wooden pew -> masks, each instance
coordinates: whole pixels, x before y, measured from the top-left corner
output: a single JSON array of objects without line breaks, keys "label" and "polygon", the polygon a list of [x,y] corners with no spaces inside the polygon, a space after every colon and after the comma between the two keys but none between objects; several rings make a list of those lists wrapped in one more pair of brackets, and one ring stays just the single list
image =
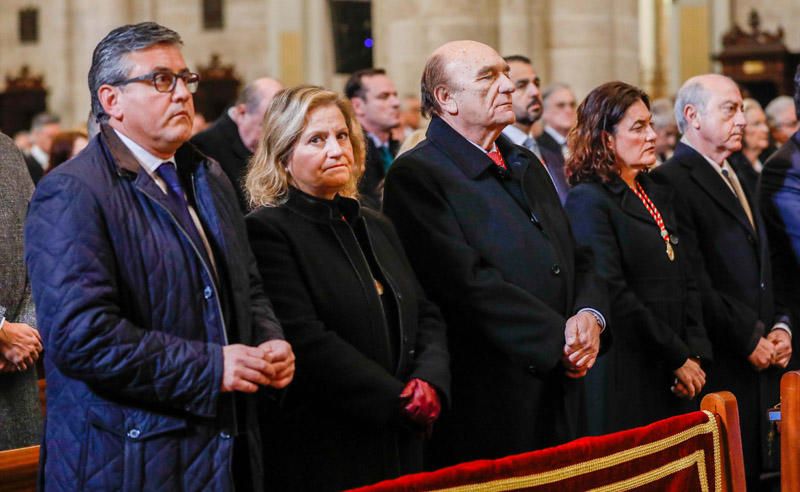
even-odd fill
[{"label": "wooden pew", "polygon": [[607,490],[696,490],[746,492],[738,411],[735,398],[729,391],[709,394],[701,403],[702,411],[677,416],[645,426],[602,436],[583,438],[555,447],[492,460],[480,460],[457,465],[432,472],[414,474],[360,488],[355,492],[419,492],[433,490],[444,492],[493,492],[518,490],[571,492],[590,489]]},{"label": "wooden pew", "polygon": [[781,458],[781,492],[800,492],[800,371],[792,371],[784,374],[781,380],[780,390],[781,396],[781,422],[780,426]]},{"label": "wooden pew", "polygon": [[3,451],[0,451],[0,492],[22,492],[35,491],[37,482],[40,447],[38,445],[29,447]]}]

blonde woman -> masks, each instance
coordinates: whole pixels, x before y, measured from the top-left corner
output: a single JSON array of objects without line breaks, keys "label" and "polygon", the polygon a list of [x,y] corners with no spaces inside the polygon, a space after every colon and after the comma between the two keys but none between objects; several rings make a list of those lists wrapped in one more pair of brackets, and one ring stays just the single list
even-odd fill
[{"label": "blonde woman", "polygon": [[278,93],[265,116],[264,131],[248,171],[246,186],[254,211],[246,218],[250,239],[269,296],[297,355],[297,375],[281,407],[268,409],[265,416],[280,435],[265,436],[267,481],[278,490],[338,490],[371,483],[421,469],[423,436],[430,431],[449,388],[449,366],[443,322],[437,309],[425,299],[391,224],[381,214],[361,207],[356,197],[357,182],[364,167],[364,137],[348,103],[333,92],[314,86],[299,86]]}]

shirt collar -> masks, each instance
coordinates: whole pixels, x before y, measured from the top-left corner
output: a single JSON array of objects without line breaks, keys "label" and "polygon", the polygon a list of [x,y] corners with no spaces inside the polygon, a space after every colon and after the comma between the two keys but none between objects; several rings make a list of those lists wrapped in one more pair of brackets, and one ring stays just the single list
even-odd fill
[{"label": "shirt collar", "polygon": [[373,134],[369,132],[365,132],[368,138],[370,138],[374,144],[377,148],[387,147],[388,149],[389,143],[390,142],[382,142],[378,137]]},{"label": "shirt collar", "polygon": [[544,131],[548,133],[559,145],[566,145],[567,139],[557,131],[553,128],[548,125],[544,126]]},{"label": "shirt collar", "polygon": [[514,125],[509,125],[504,128],[502,133],[508,138],[516,145],[523,145],[526,139],[531,137]]},{"label": "shirt collar", "polygon": [[120,139],[130,151],[142,167],[146,170],[148,174],[153,175],[161,164],[165,162],[169,162],[175,165],[175,159],[173,155],[166,159],[159,158],[146,150],[134,141],[129,138],[122,133],[115,129],[114,130],[115,132]]},{"label": "shirt collar", "polygon": [[685,136],[681,138],[681,143],[693,149],[705,159],[718,173],[722,173],[722,169],[726,167],[727,160],[723,161],[722,163],[718,163],[706,155],[701,152],[688,141]]}]

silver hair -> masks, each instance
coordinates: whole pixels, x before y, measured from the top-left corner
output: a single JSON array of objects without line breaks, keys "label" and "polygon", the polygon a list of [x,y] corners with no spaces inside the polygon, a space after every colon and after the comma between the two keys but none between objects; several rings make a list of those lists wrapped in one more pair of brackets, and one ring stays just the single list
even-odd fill
[{"label": "silver hair", "polygon": [[91,96],[91,110],[98,122],[105,122],[109,117],[104,111],[97,94],[99,88],[106,84],[113,85],[127,79],[130,69],[126,55],[132,52],[143,50],[158,44],[179,46],[183,44],[179,34],[172,30],[153,22],[143,22],[136,24],[122,26],[111,31],[99,42],[93,53],[91,66],[88,75],[88,83]]},{"label": "silver hair", "polygon": [[569,91],[574,95],[572,88],[567,84],[562,82],[554,82],[545,88],[542,92],[542,100],[545,105],[550,96],[555,92],[562,89],[565,89]]},{"label": "silver hair", "polygon": [[650,111],[651,109],[653,127],[658,130],[676,124],[676,122],[673,111],[673,104],[668,98],[660,98],[652,101]]},{"label": "silver hair", "polygon": [[686,106],[690,105],[694,106],[698,113],[702,113],[706,110],[706,105],[711,94],[699,79],[698,81],[689,81],[682,86],[677,93],[674,108],[674,114],[680,133],[684,134],[688,124],[684,115],[684,110]]},{"label": "silver hair", "polygon": [[779,115],[788,108],[795,109],[795,104],[793,98],[787,95],[783,95],[777,97],[768,103],[764,110],[767,118],[768,124],[770,127],[774,127],[778,122]]}]

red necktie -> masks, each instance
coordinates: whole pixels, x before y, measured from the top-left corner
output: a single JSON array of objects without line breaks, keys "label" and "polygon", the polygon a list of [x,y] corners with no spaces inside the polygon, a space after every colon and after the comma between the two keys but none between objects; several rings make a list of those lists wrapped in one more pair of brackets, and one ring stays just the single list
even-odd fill
[{"label": "red necktie", "polygon": [[508,169],[501,154],[497,148],[495,149],[487,153],[488,157],[499,167],[503,169]]}]

